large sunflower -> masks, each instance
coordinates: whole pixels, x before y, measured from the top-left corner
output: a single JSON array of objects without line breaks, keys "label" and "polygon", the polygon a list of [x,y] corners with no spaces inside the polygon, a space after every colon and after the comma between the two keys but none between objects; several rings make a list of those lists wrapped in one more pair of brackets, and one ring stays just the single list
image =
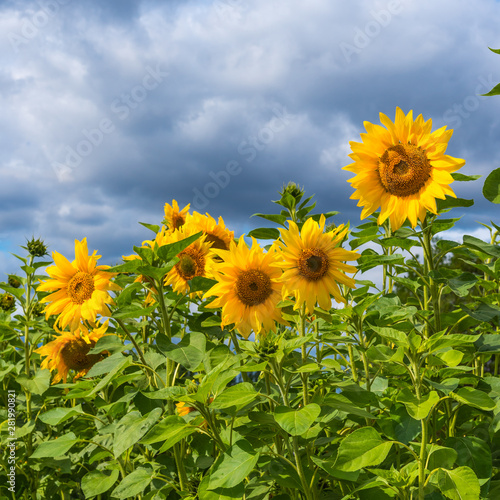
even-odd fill
[{"label": "large sunflower", "polygon": [[46,319],[51,315],[59,315],[56,323],[62,329],[69,325],[71,330],[75,330],[82,319],[95,323],[97,315],[110,316],[111,314],[107,304],[112,304],[113,301],[109,293],[110,290],[120,290],[119,286],[110,281],[115,274],[106,271],[109,266],[96,266],[97,261],[100,257],[94,251],[92,255],[88,255],[88,251],[86,237],[80,242],[75,239],[75,260],[71,263],[62,255],[57,252],[52,252],[55,265],[47,268],[47,272],[51,278],[41,283],[38,287],[37,291],[51,291],[55,292],[41,299],[41,303],[51,303],[45,307]]},{"label": "large sunflower", "polygon": [[[204,234],[176,256],[180,259],[167,274],[164,281],[164,285],[172,285],[174,291],[181,293],[187,293],[190,287],[188,282],[196,276],[205,277],[210,277],[210,269],[213,259],[213,255],[210,249],[210,245],[206,240],[206,236]],[[184,226],[179,229],[171,232],[164,230],[156,236],[155,242],[160,246],[177,242],[189,237],[200,231],[188,226]]]},{"label": "large sunflower", "polygon": [[278,264],[284,271],[280,279],[283,284],[283,297],[294,294],[296,301],[295,310],[305,303],[308,312],[312,314],[317,302],[322,309],[328,310],[331,308],[331,294],[339,302],[346,302],[340,292],[339,283],[354,289],[355,281],[344,273],[353,273],[357,271],[356,267],[347,264],[343,261],[352,261],[359,258],[359,253],[342,249],[340,245],[348,230],[343,224],[330,232],[324,233],[325,217],[322,215],[318,224],[311,217],[305,222],[300,233],[298,227],[293,221],[289,221],[289,230],[280,229],[283,242],[278,244],[284,261]]},{"label": "large sunflower", "polygon": [[425,121],[420,114],[414,122],[412,110],[406,115],[397,107],[394,124],[385,114],[380,113],[380,120],[385,127],[364,122],[367,133],[361,134],[362,143],[350,142],[352,152],[349,156],[355,161],[343,168],[356,174],[349,182],[356,190],[350,198],[359,200],[357,205],[364,207],[361,214],[361,220],[381,208],[378,223],[382,224],[388,217],[393,230],[399,229],[407,218],[414,228],[417,224],[417,220],[423,221],[428,210],[433,213],[437,214],[436,198],[445,199],[445,195],[456,197],[449,185],[454,181],[451,174],[463,166],[465,161],[444,154],[453,131],[443,127],[431,133],[432,119]]},{"label": "large sunflower", "polygon": [[90,330],[81,325],[74,332],[62,332],[52,341],[34,351],[45,357],[41,364],[41,369],[58,370],[52,382],[54,384],[62,380],[66,383],[68,374],[70,370],[76,371],[75,380],[86,374],[94,364],[103,359],[103,353],[99,354],[88,354],[100,338],[104,336],[109,323],[107,321],[103,324]]},{"label": "large sunflower", "polygon": [[234,231],[229,231],[226,227],[223,219],[220,216],[217,223],[213,217],[212,218],[209,214],[203,215],[195,211],[193,214],[187,214],[185,225],[191,226],[195,232],[202,231],[206,236],[206,241],[211,244],[211,248],[227,250],[229,249],[230,242],[234,240]]},{"label": "large sunflower", "polygon": [[279,280],[282,271],[272,265],[279,261],[279,256],[273,248],[266,254],[252,237],[252,247],[248,248],[242,236],[237,244],[232,240],[229,250],[213,250],[224,261],[215,264],[213,270],[214,278],[219,282],[206,292],[205,297],[217,296],[207,307],[214,308],[222,308],[222,327],[229,324],[234,324],[236,329],[247,339],[253,329],[257,335],[275,329],[275,322],[282,322],[281,312],[277,305],[281,298],[281,291],[282,285]]},{"label": "large sunflower", "polygon": [[165,223],[170,231],[176,230],[185,224],[188,213],[191,204],[186,205],[181,211],[179,208],[178,202],[174,199],[171,206],[167,203],[165,204],[164,209],[165,217],[163,222]]}]

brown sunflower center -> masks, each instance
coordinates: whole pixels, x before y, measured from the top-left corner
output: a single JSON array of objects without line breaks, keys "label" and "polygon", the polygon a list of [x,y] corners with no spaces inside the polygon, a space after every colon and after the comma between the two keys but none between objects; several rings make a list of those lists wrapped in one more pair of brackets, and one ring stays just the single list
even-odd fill
[{"label": "brown sunflower center", "polygon": [[92,276],[88,273],[79,271],[70,280],[67,287],[67,292],[70,298],[74,303],[81,304],[87,300],[90,299],[95,288],[94,284],[94,280]]},{"label": "brown sunflower center", "polygon": [[316,281],[322,278],[327,272],[329,268],[329,262],[326,254],[323,250],[316,248],[309,248],[302,251],[297,262],[300,275],[310,281]]},{"label": "brown sunflower center", "polygon": [[173,230],[179,228],[184,225],[185,221],[185,218],[179,213],[175,213],[172,215],[171,226],[173,227],[169,228]]},{"label": "brown sunflower center", "polygon": [[205,241],[209,243],[212,243],[211,248],[213,249],[217,249],[228,250],[228,246],[224,240],[212,233],[207,233]]},{"label": "brown sunflower center", "polygon": [[203,276],[205,267],[205,257],[201,252],[194,248],[190,249],[189,248],[179,253],[179,261],[175,266],[178,273],[186,282],[196,276]]},{"label": "brown sunflower center", "polygon": [[67,343],[61,350],[61,355],[64,362],[67,367],[74,370],[79,371],[91,368],[94,364],[102,359],[101,354],[87,354],[95,345],[95,341],[90,341],[89,345],[82,339],[74,339]]},{"label": "brown sunflower center", "polygon": [[430,177],[431,171],[431,166],[425,154],[420,147],[410,144],[398,144],[387,149],[380,158],[379,162],[378,171],[381,182],[386,191],[398,197],[406,197],[417,193],[425,184]]},{"label": "brown sunflower center", "polygon": [[256,269],[252,269],[241,272],[239,275],[236,282],[236,292],[239,299],[245,306],[255,306],[264,302],[272,293],[271,278],[265,273]]}]

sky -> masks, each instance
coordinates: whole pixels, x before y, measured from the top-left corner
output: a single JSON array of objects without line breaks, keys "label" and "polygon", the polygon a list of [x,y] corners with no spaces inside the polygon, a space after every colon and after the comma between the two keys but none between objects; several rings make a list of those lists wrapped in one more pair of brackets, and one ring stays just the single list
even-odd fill
[{"label": "sky", "polygon": [[[383,0],[379,1],[311,0],[85,0],[0,0],[0,128],[0,281],[18,268],[13,254],[33,236],[43,238],[51,250],[74,259],[74,240],[86,237],[90,251],[98,250],[102,264],[114,264],[152,234],[138,223],[161,224],[165,204],[174,200],[199,212],[222,217],[237,236],[263,224],[253,213],[275,213],[278,207],[272,203],[285,182],[298,182],[317,202],[316,212],[339,211],[334,221],[359,225],[360,213],[347,180],[353,175],[341,169],[349,163],[350,141],[359,141],[364,121],[379,123],[379,111],[394,119],[396,106],[433,121],[433,130],[444,125],[455,130],[446,153],[467,160],[461,173],[486,175],[500,164],[500,97],[481,97],[500,81],[500,57],[487,48],[500,48],[500,2],[493,0]],[[453,209],[452,216],[462,217],[455,234],[484,235],[478,222],[500,224],[498,207],[481,196],[484,177],[478,181],[451,184],[457,196],[476,200],[472,209]]]}]

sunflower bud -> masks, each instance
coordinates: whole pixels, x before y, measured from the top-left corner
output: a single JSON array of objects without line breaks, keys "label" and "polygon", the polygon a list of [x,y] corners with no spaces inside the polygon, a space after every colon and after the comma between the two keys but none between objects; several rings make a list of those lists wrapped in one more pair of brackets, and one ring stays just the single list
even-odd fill
[{"label": "sunflower bud", "polygon": [[32,313],[34,317],[39,316],[44,312],[44,306],[38,302],[36,302],[35,304],[34,302],[32,309]]},{"label": "sunflower bud", "polygon": [[5,293],[0,296],[0,307],[3,311],[7,311],[12,308],[13,308],[15,304],[15,297],[7,293]]},{"label": "sunflower bud", "polygon": [[290,209],[294,209],[300,201],[304,193],[304,189],[299,186],[293,182],[289,182],[286,186],[283,186],[282,191],[278,192],[281,196],[280,204],[285,207]]},{"label": "sunflower bud", "polygon": [[42,257],[47,254],[47,247],[41,239],[36,239],[36,241],[33,237],[27,244],[27,249],[30,255],[34,257]]},{"label": "sunflower bud", "polygon": [[20,280],[17,276],[13,275],[9,275],[8,280],[9,287],[10,286],[14,288],[18,288],[21,286],[21,282]]}]

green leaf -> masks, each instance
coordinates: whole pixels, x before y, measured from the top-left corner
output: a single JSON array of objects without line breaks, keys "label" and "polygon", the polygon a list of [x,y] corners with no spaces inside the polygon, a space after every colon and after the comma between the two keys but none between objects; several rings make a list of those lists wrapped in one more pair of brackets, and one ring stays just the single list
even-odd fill
[{"label": "green leaf", "polygon": [[209,484],[208,488],[212,490],[219,488],[233,488],[243,481],[250,473],[258,462],[259,455],[252,447],[248,441],[242,439],[233,444],[214,465],[210,474]]},{"label": "green leaf", "polygon": [[465,181],[465,182],[469,181],[473,181],[478,179],[482,177],[482,175],[470,175],[472,176],[462,174],[457,172],[453,172],[455,173],[451,173],[452,176],[455,181]]},{"label": "green leaf", "polygon": [[466,312],[469,316],[478,321],[483,322],[493,322],[498,325],[500,321],[500,309],[498,306],[490,305],[485,303],[481,303],[474,312],[463,304],[460,304],[461,309]]},{"label": "green leaf", "polygon": [[47,441],[40,444],[30,458],[37,458],[58,457],[66,454],[73,445],[79,442],[79,440],[73,432],[69,432],[69,433],[62,436],[53,440]]},{"label": "green leaf", "polygon": [[206,292],[216,284],[217,284],[217,281],[212,279],[200,276],[196,276],[190,280],[189,285],[190,283],[190,293],[201,291]]},{"label": "green leaf", "polygon": [[477,283],[478,279],[474,274],[470,273],[463,273],[459,276],[448,280],[447,283],[450,288],[457,296],[461,297],[465,297],[469,294],[469,289],[473,287]]},{"label": "green leaf", "polygon": [[145,317],[149,315],[153,311],[156,309],[156,305],[151,306],[147,307],[142,307],[135,305],[128,305],[118,309],[113,312],[112,317],[119,319],[134,318]]},{"label": "green leaf", "polygon": [[314,456],[311,456],[311,460],[325,471],[331,476],[335,478],[340,480],[357,481],[359,474],[359,470],[352,472],[348,472],[336,469],[334,465],[335,465],[336,458],[322,459],[318,458]]},{"label": "green leaf", "polygon": [[243,407],[255,400],[259,395],[259,394],[250,383],[241,383],[225,389],[221,394],[220,393],[210,405],[211,408],[216,409],[222,409],[229,408],[234,406],[238,409]]},{"label": "green leaf", "polygon": [[490,173],[485,180],[483,188],[483,194],[486,199],[493,203],[498,204],[500,203],[500,168],[497,168]]},{"label": "green leaf", "polygon": [[156,225],[152,225],[147,223],[141,222],[138,223],[140,224],[148,229],[149,229],[156,234],[159,232],[160,228],[160,226]]},{"label": "green leaf", "polygon": [[197,427],[187,424],[182,417],[176,415],[172,415],[166,417],[157,424],[141,439],[141,443],[146,444],[152,444],[160,441],[164,442],[160,451],[162,452],[167,450],[180,440],[188,436],[197,430]]},{"label": "green leaf", "polygon": [[109,490],[117,480],[119,475],[119,471],[115,469],[110,471],[103,471],[95,470],[88,473],[81,479],[81,487],[86,499],[95,496],[99,495]]},{"label": "green leaf", "polygon": [[407,388],[405,388],[399,392],[396,398],[396,401],[403,403],[411,417],[417,420],[421,420],[427,417],[430,411],[440,398],[436,391],[432,391],[428,394],[419,399]]},{"label": "green leaf", "polygon": [[337,458],[334,467],[346,472],[355,472],[365,467],[378,465],[384,461],[388,454],[392,445],[392,441],[383,441],[379,433],[372,427],[365,427],[356,430],[341,441],[338,451]]},{"label": "green leaf", "polygon": [[167,387],[151,392],[141,392],[144,396],[150,399],[179,400],[179,398],[187,394],[187,389],[184,387],[175,386],[173,387]]},{"label": "green leaf", "polygon": [[273,214],[265,214],[257,213],[252,215],[252,217],[257,216],[278,224],[285,226],[285,222],[287,219],[287,217],[283,215]]},{"label": "green leaf", "polygon": [[136,273],[137,269],[141,266],[143,265],[143,263],[141,259],[134,259],[124,263],[107,269],[108,272],[125,273]]},{"label": "green leaf", "polygon": [[45,393],[48,389],[50,385],[51,373],[49,369],[44,369],[38,371],[34,377],[30,379],[24,374],[19,375],[16,380],[21,386],[31,393],[37,395],[41,395]]},{"label": "green leaf", "polygon": [[482,334],[479,338],[474,344],[478,352],[481,353],[500,354],[500,335],[496,334]]},{"label": "green leaf", "polygon": [[339,411],[358,416],[371,419],[376,418],[371,414],[364,409],[356,406],[348,399],[342,394],[330,393],[324,398],[323,404]]},{"label": "green leaf", "polygon": [[319,415],[321,412],[321,407],[313,402],[298,410],[283,406],[277,406],[274,413],[274,417],[276,421],[281,428],[293,436],[298,436],[304,434],[310,427]]},{"label": "green leaf", "polygon": [[450,210],[451,208],[460,207],[469,207],[474,205],[474,200],[470,199],[471,200],[446,196],[445,200],[440,199],[436,199],[438,212],[442,212]]},{"label": "green leaf", "polygon": [[102,379],[99,382],[88,395],[92,395],[100,391],[104,387],[119,373],[132,363],[132,356],[125,356],[119,352],[95,364],[85,377],[88,378],[100,375],[104,373],[108,374]]},{"label": "green leaf", "polygon": [[431,475],[430,482],[438,487],[443,495],[452,500],[479,500],[480,496],[480,486],[477,477],[469,467],[463,466],[452,470],[448,470],[440,468]]},{"label": "green leaf", "polygon": [[423,342],[420,348],[419,347],[419,352],[432,353],[439,350],[451,347],[464,346],[468,344],[471,344],[478,340],[479,336],[477,335],[454,334],[442,336],[443,335],[436,334],[427,340]]},{"label": "green leaf", "polygon": [[192,332],[190,333],[186,333],[183,339],[178,344],[170,343],[166,343],[159,346],[166,357],[180,364],[190,371],[194,371],[200,364],[203,360],[206,350],[206,338],[204,334],[196,332]]},{"label": "green leaf", "polygon": [[428,453],[428,464],[426,468],[430,470],[434,470],[440,466],[446,468],[452,468],[456,461],[458,455],[455,449],[449,447],[445,447],[434,444],[432,444]]},{"label": "green leaf", "polygon": [[491,411],[496,407],[496,403],[485,393],[476,389],[469,387],[463,387],[455,393],[450,393],[450,395],[456,400],[462,403],[482,410]]},{"label": "green leaf", "polygon": [[137,410],[127,414],[118,422],[114,432],[113,451],[115,458],[119,457],[122,453],[140,440],[151,428],[158,420],[162,412],[162,408],[156,408],[148,414],[143,417],[141,415]]},{"label": "green leaf", "polygon": [[72,408],[66,408],[60,407],[52,409],[40,415],[39,418],[41,421],[48,425],[55,426],[63,422],[76,415],[84,414],[81,404],[77,406]]},{"label": "green leaf", "polygon": [[106,335],[100,338],[95,345],[87,354],[99,354],[105,351],[112,352],[110,353],[121,352],[129,347],[124,345],[119,337],[115,335]]},{"label": "green leaf", "polygon": [[469,436],[465,437],[451,437],[446,440],[445,444],[457,451],[457,457],[456,461],[457,465],[470,467],[474,472],[483,485],[481,489],[483,494],[486,494],[488,486],[484,481],[488,481],[491,477],[492,473],[492,451],[486,442],[474,436]]},{"label": "green leaf", "polygon": [[158,247],[157,254],[163,261],[168,263],[170,261],[195,241],[201,237],[202,233],[203,232],[199,232],[191,236],[176,242]]},{"label": "green leaf", "polygon": [[483,252],[491,256],[496,257],[500,257],[500,249],[498,245],[494,245],[490,244],[472,236],[468,235],[463,235],[463,244],[469,248]]},{"label": "green leaf", "polygon": [[217,488],[213,490],[208,489],[210,480],[210,476],[206,475],[203,479],[199,486],[198,492],[199,500],[241,500],[245,495],[245,487],[243,482],[232,488]]},{"label": "green leaf", "polygon": [[483,96],[491,96],[500,95],[500,84],[497,84],[496,86],[491,89],[488,93],[484,94],[481,95]]},{"label": "green leaf", "polygon": [[274,228],[258,228],[251,230],[248,234],[249,237],[253,237],[257,239],[270,240],[277,240],[280,236],[278,229]]},{"label": "green leaf", "polygon": [[153,479],[153,471],[149,468],[145,468],[141,467],[128,474],[111,493],[111,497],[122,499],[127,499],[144,492],[147,487]]},{"label": "green leaf", "polygon": [[392,328],[386,327],[379,327],[372,325],[369,327],[379,335],[393,343],[397,345],[405,348],[409,348],[409,344],[408,340],[407,335],[400,331]]}]

